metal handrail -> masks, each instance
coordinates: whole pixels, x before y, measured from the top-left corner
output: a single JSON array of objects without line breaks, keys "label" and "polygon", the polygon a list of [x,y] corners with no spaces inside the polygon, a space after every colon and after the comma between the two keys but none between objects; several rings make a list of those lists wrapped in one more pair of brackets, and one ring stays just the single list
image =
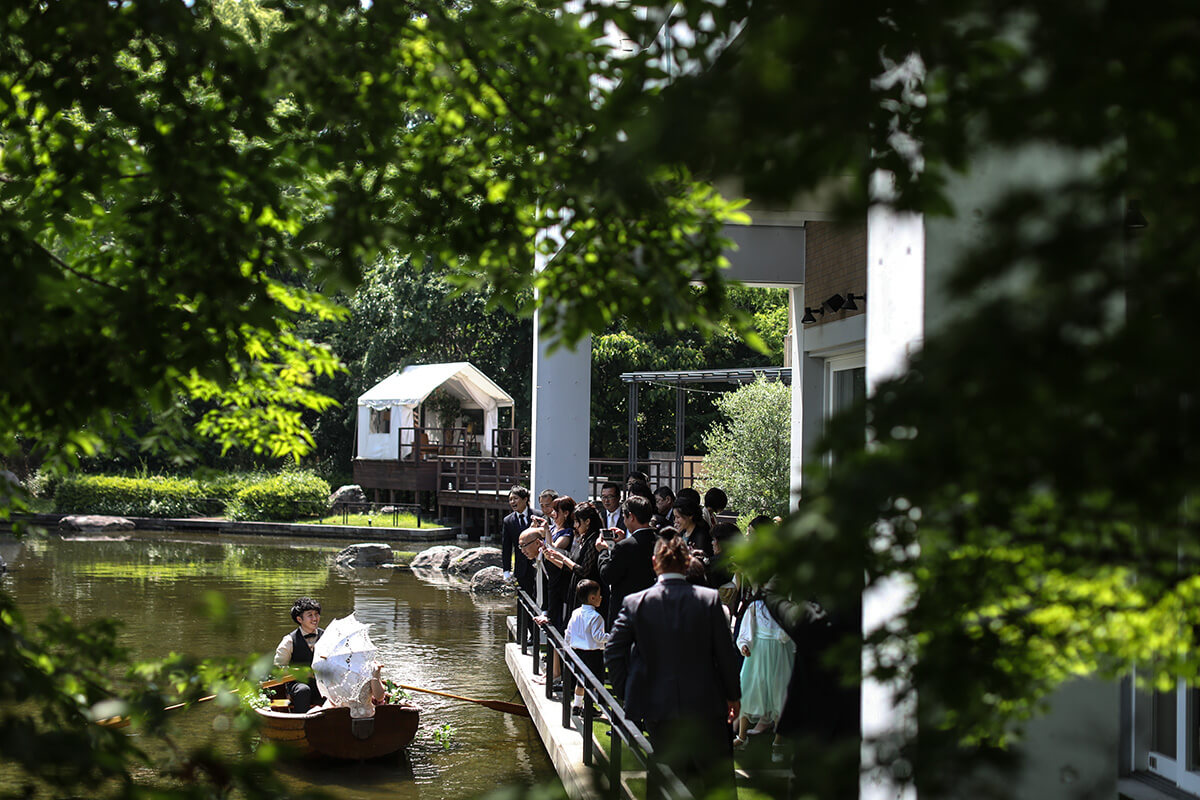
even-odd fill
[{"label": "metal handrail", "polygon": [[417,527],[421,529],[423,508],[418,504],[395,503],[345,502],[336,504],[340,507],[343,526],[348,523],[348,516],[352,513],[373,513],[376,509],[391,508],[392,527],[398,527],[398,517],[401,511],[413,512],[417,520]]},{"label": "metal handrail", "polygon": [[[549,625],[539,626],[533,619],[542,614],[536,603],[526,592],[517,587],[517,639],[523,655],[528,655],[532,644],[532,671],[539,675],[543,640],[548,664],[556,651],[562,663],[563,682],[561,699],[563,728],[572,728],[570,703],[577,683],[582,684],[586,698],[582,716],[583,764],[593,766],[594,729],[595,713],[593,702],[607,715],[613,732],[610,751],[607,755],[608,798],[622,798],[621,768],[623,747],[628,747],[631,754],[646,771],[646,800],[692,800],[693,796],[686,786],[670,768],[656,759],[652,745],[637,725],[630,721],[620,703],[616,699],[566,643],[561,633]],[[553,683],[547,675],[545,695],[553,700]]]}]

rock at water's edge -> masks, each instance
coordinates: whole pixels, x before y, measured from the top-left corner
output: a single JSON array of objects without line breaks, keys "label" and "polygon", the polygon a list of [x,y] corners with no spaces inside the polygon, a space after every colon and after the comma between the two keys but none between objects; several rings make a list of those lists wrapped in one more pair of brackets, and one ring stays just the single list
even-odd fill
[{"label": "rock at water's edge", "polygon": [[452,574],[468,576],[474,574],[487,567],[502,567],[502,553],[500,549],[492,547],[478,547],[463,551],[460,555],[450,560],[446,570]]},{"label": "rock at water's edge", "polygon": [[366,504],[368,500],[360,485],[345,485],[340,487],[331,494],[329,500],[330,505],[332,510],[338,510],[341,505],[352,504]]},{"label": "rock at water's edge", "polygon": [[59,522],[59,529],[79,531],[97,531],[134,530],[135,526],[133,522],[122,517],[95,515],[71,515],[62,518]]},{"label": "rock at water's edge", "polygon": [[1,555],[0,558],[0,574],[4,574],[7,570],[7,566],[5,561]]},{"label": "rock at water's edge", "polygon": [[418,569],[422,568],[444,570],[452,559],[463,552],[463,548],[453,545],[439,545],[428,549],[416,555],[412,561],[411,566]]},{"label": "rock at water's edge", "polygon": [[375,567],[392,562],[394,558],[390,545],[379,543],[361,543],[348,546],[338,553],[335,559],[335,563],[340,566],[353,567]]},{"label": "rock at water's edge", "polygon": [[507,595],[512,594],[512,589],[509,583],[504,580],[502,569],[498,566],[488,566],[476,572],[471,581],[470,589],[475,594],[498,595]]}]

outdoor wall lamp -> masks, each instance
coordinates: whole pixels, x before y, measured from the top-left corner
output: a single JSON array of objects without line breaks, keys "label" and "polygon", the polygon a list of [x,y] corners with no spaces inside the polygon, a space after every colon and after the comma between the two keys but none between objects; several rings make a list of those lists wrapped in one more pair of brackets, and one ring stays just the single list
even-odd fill
[{"label": "outdoor wall lamp", "polygon": [[1148,227],[1148,222],[1146,218],[1140,210],[1140,201],[1136,199],[1130,199],[1128,201],[1124,219],[1124,227],[1128,230],[1140,230]]},{"label": "outdoor wall lamp", "polygon": [[854,311],[859,310],[856,301],[861,301],[865,302],[865,294],[856,295],[853,293],[847,293],[844,309],[850,311]]},{"label": "outdoor wall lamp", "polygon": [[836,313],[842,308],[845,303],[844,299],[840,294],[836,294],[825,300],[822,305],[830,310],[831,312]]},{"label": "outdoor wall lamp", "polygon": [[805,306],[805,313],[801,320],[801,324],[811,324],[817,321],[814,315],[819,313],[823,316],[825,314],[825,310],[823,306],[819,306],[815,309],[811,307]]}]

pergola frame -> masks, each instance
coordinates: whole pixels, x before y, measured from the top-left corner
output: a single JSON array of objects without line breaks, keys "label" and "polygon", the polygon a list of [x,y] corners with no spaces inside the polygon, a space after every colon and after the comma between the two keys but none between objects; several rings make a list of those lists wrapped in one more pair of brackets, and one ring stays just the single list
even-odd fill
[{"label": "pergola frame", "polygon": [[676,392],[675,438],[675,476],[682,476],[683,472],[685,428],[685,396],[682,388],[684,384],[714,383],[747,384],[762,376],[770,380],[791,384],[792,372],[791,367],[753,367],[747,368],[696,370],[630,372],[621,374],[621,380],[629,384],[628,448],[628,472],[634,472],[637,467],[637,432],[638,384],[656,382],[674,385]]}]

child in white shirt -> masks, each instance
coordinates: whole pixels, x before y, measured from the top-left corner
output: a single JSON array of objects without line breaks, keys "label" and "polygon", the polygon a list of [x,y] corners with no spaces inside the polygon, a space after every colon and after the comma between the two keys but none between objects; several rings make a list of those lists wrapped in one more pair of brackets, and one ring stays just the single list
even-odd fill
[{"label": "child in white shirt", "polygon": [[[578,656],[599,681],[604,682],[604,649],[608,636],[605,630],[604,618],[596,611],[602,601],[601,587],[596,581],[585,579],[578,582],[576,589],[576,595],[580,605],[572,614],[566,628],[566,643]],[[584,692],[583,685],[577,685],[572,703],[572,714],[582,715]]]}]

